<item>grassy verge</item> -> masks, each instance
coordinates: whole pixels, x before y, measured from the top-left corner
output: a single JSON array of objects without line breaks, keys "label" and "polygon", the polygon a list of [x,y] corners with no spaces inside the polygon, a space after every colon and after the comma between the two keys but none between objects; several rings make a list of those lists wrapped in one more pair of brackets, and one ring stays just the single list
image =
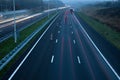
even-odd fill
[{"label": "grassy verge", "polygon": [[82,13],[79,13],[79,15],[85,22],[86,20],[87,25],[88,24],[95,30],[109,41],[119,49],[120,49],[120,32],[115,31],[115,30],[110,28],[110,27],[95,20],[89,17]]},{"label": "grassy verge", "polygon": [[[37,38],[42,34],[47,27],[47,24],[38,34],[34,36],[32,40],[20,51],[9,63],[0,71],[0,80],[2,79],[2,78],[10,68],[20,57],[22,55],[23,55],[24,52],[33,44],[36,39]],[[29,33],[33,33],[31,32],[35,30],[47,20],[48,18],[47,17],[42,20],[34,24],[20,32],[21,35],[23,35],[19,41],[20,44],[21,40],[24,39],[29,35],[31,34]],[[7,40],[10,42],[14,42],[12,38],[11,38]],[[15,46],[18,44],[18,43],[16,44],[12,45]],[[29,31],[27,30],[31,30],[31,31]],[[51,17],[53,16],[52,14]],[[36,27],[37,28],[35,28],[35,27]],[[25,32],[25,33],[24,34],[24,32]],[[6,41],[5,40],[5,42],[6,42]],[[12,49],[12,48],[11,47],[11,49]],[[34,27],[34,28],[33,28],[33,27]],[[31,29],[31,28],[32,28],[32,29]]]},{"label": "grassy verge", "polygon": [[37,29],[40,27],[38,26],[40,26],[46,21],[47,21],[48,18],[46,17],[36,23],[32,25],[27,28],[26,28],[20,32],[20,37],[17,43],[14,43],[14,39],[15,38],[11,37],[1,43],[0,44],[0,59],[1,59],[12,50],[26,38],[33,32]]}]

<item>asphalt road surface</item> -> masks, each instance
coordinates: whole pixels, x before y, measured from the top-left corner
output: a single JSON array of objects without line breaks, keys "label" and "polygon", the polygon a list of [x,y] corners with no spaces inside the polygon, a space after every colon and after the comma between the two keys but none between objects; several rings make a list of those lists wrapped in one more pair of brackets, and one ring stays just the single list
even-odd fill
[{"label": "asphalt road surface", "polygon": [[2,79],[17,80],[118,80],[119,77],[114,69],[111,65],[110,66],[108,61],[108,64],[105,57],[101,55],[101,52],[94,43],[84,30],[83,28],[78,21],[74,14],[70,14],[69,10],[67,10],[63,13],[61,13],[61,14],[55,22],[47,31],[41,39],[36,42],[36,46],[32,46],[34,47],[28,52],[29,55],[25,57],[17,67],[18,68],[15,68],[11,74],[6,74],[4,78]]}]

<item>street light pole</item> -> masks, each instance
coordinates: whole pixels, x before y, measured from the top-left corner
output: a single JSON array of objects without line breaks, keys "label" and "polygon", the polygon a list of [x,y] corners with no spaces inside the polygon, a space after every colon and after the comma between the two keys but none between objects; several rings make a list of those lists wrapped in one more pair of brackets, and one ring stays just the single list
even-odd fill
[{"label": "street light pole", "polygon": [[14,42],[17,43],[17,38],[16,25],[16,14],[15,10],[16,10],[15,4],[15,0],[13,0],[13,6],[14,18]]},{"label": "street light pole", "polygon": [[48,19],[50,14],[49,13],[49,0],[48,1]]},{"label": "street light pole", "polygon": [[57,1],[57,0],[55,1],[56,3],[56,14],[58,10]]}]

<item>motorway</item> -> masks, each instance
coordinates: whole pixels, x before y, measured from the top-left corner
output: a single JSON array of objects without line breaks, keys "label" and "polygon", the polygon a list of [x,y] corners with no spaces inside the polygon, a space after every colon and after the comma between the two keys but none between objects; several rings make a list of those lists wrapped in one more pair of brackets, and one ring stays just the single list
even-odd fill
[{"label": "motorway", "polygon": [[[17,30],[18,38],[20,36],[19,33],[19,31],[23,30],[24,28],[28,27],[32,24],[42,19],[48,15],[49,12],[49,15],[55,13],[57,9],[57,11],[59,11],[67,7],[58,7],[60,8],[55,8],[47,10],[42,11],[44,12],[34,14],[32,15],[27,16],[21,15],[21,18],[17,18],[16,16],[16,22]],[[13,35],[14,31],[13,33],[14,29],[14,26],[13,28],[14,24],[14,20],[12,19],[8,20],[2,21],[0,23],[0,43],[6,39]]]},{"label": "motorway", "polygon": [[[48,12],[44,12],[42,13],[38,13],[33,15],[18,19],[16,19],[16,24],[18,33],[17,33],[19,37],[19,31],[20,31],[32,24],[32,23],[37,22],[37,21],[42,19],[47,16]],[[13,33],[14,29],[13,31],[14,27],[13,28],[14,24],[13,26],[14,22],[12,19],[11,21],[10,21],[3,23],[0,24],[0,42],[4,41],[4,39],[6,39],[11,35],[13,35],[14,31]],[[51,10],[49,14],[51,14],[55,12],[56,11]]]},{"label": "motorway", "polygon": [[20,64],[16,66],[17,67],[13,69],[12,72],[8,72],[3,79],[4,80],[8,80],[6,79],[13,80],[119,80],[119,76],[118,75],[114,70],[111,65],[110,66],[108,61],[108,64],[105,57],[100,54],[102,54],[94,43],[88,35],[78,20],[75,15],[70,13],[69,10],[64,11],[66,12],[61,13],[57,20],[56,20],[52,26],[50,26],[43,36],[44,37],[40,37],[33,47],[28,51],[26,57],[23,59],[22,60]]}]

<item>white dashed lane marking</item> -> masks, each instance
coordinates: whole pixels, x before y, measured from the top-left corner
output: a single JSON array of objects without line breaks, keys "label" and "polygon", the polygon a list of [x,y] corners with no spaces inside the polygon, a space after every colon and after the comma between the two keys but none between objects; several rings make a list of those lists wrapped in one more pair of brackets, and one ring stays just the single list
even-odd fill
[{"label": "white dashed lane marking", "polygon": [[73,41],[74,45],[76,42],[74,39]]},{"label": "white dashed lane marking", "polygon": [[58,39],[56,39],[56,43],[58,43]]},{"label": "white dashed lane marking", "polygon": [[60,31],[57,32],[60,33]]},{"label": "white dashed lane marking", "polygon": [[77,55],[78,63],[81,64],[80,57],[78,56]]},{"label": "white dashed lane marking", "polygon": [[54,59],[54,54],[51,59],[51,63],[53,63]]}]

